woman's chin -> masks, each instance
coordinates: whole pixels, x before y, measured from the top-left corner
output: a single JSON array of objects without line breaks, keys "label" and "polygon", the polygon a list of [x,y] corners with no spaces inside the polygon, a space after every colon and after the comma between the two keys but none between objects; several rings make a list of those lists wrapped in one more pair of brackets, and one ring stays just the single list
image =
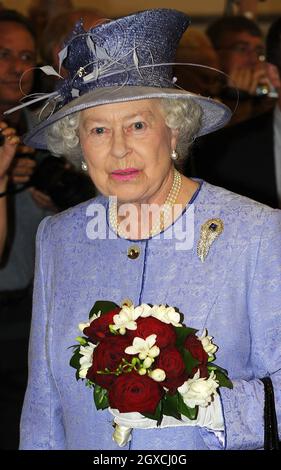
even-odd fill
[{"label": "woman's chin", "polygon": [[140,189],[139,185],[135,184],[126,182],[125,184],[117,184],[111,185],[110,191],[109,194],[113,196],[117,197],[118,201],[126,203],[135,202],[137,202],[140,198],[142,193]]},{"label": "woman's chin", "polygon": [[139,194],[134,193],[130,194],[121,192],[119,192],[113,195],[117,198],[117,199],[119,203],[127,203],[125,204],[133,203],[137,203],[139,199]]}]

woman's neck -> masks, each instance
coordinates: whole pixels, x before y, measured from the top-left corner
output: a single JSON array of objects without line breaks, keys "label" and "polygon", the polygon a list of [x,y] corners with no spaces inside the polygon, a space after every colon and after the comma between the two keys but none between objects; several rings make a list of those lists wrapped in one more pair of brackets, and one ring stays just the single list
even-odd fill
[{"label": "woman's neck", "polygon": [[181,214],[197,189],[198,189],[198,183],[191,180],[178,173],[173,171],[171,181],[168,189],[156,198],[141,202],[133,203],[129,206],[121,203],[110,207],[110,221],[114,230],[120,236],[124,238],[135,239],[144,239],[155,235],[168,228]]}]

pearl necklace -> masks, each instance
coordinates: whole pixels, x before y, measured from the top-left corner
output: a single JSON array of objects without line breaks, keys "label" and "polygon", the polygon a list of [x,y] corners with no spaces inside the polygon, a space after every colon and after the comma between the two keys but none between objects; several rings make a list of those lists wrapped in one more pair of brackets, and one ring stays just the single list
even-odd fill
[{"label": "pearl necklace", "polygon": [[[164,230],[165,226],[165,217],[171,214],[171,210],[175,203],[178,197],[181,187],[182,181],[180,173],[174,168],[174,172],[173,183],[171,189],[164,203],[161,207],[160,215],[149,232],[149,238],[159,233]],[[128,232],[122,230],[119,224],[117,215],[118,213],[117,202],[110,202],[109,213],[109,218],[110,224],[112,228],[116,234],[123,238],[128,238]]]}]

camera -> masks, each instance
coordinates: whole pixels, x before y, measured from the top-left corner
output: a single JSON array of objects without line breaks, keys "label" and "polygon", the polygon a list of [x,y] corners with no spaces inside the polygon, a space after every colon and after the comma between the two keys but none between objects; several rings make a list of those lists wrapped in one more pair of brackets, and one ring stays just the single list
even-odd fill
[{"label": "camera", "polygon": [[96,190],[89,176],[83,173],[72,166],[69,167],[69,164],[64,157],[56,157],[52,155],[47,155],[37,166],[27,186],[32,186],[50,196],[52,200],[59,209],[63,210],[90,199],[96,195]]},{"label": "camera", "polygon": [[270,84],[271,85],[263,84],[259,84],[256,89],[256,96],[267,96],[271,98],[278,98],[278,93],[276,89]]}]

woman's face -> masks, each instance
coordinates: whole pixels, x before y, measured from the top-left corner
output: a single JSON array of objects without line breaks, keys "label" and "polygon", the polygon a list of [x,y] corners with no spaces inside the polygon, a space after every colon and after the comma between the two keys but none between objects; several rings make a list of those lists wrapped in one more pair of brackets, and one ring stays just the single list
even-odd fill
[{"label": "woman's face", "polygon": [[29,94],[33,83],[33,69],[36,63],[36,52],[34,39],[29,31],[24,26],[12,21],[1,21],[0,34],[0,103],[11,106],[18,102],[23,97],[22,89],[25,94]]},{"label": "woman's face", "polygon": [[80,113],[79,130],[80,141],[84,157],[87,163],[90,176],[98,190],[106,196],[115,195],[121,202],[152,203],[163,203],[170,188],[171,177],[173,169],[170,153],[176,146],[177,133],[166,126],[160,100],[154,99],[143,100],[103,105],[85,110]]}]

